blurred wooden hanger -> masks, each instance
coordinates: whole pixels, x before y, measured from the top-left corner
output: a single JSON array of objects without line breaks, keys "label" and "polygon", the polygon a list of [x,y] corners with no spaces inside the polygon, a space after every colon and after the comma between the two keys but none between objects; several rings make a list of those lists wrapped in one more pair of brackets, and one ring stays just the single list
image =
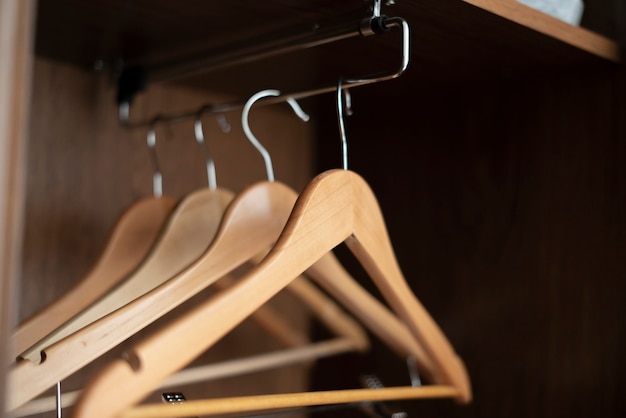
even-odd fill
[{"label": "blurred wooden hanger", "polygon": [[93,303],[126,278],[144,259],[154,244],[162,227],[175,205],[175,198],[162,195],[158,182],[161,177],[158,164],[155,158],[156,169],[153,178],[153,197],[145,198],[134,203],[124,212],[116,224],[98,260],[92,268],[75,286],[52,303],[20,324],[12,336],[11,346],[14,351],[11,357],[15,358]]},{"label": "blurred wooden hanger", "polygon": [[[210,187],[198,190],[184,197],[169,217],[152,249],[137,268],[114,288],[102,293],[97,300],[85,307],[21,354],[22,358],[38,363],[42,361],[41,354],[45,348],[123,306],[151,290],[180,272],[199,257],[214,237],[226,207],[235,195],[231,192],[220,188],[210,183]],[[148,133],[148,142],[153,148],[156,143],[155,127],[153,124]],[[211,157],[207,155],[207,165],[213,166]]]}]

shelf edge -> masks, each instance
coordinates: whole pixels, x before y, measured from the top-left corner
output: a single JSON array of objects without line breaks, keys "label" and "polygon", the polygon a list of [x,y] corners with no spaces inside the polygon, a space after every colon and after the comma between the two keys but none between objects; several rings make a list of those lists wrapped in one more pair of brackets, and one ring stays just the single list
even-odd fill
[{"label": "shelf edge", "polygon": [[617,42],[584,28],[572,25],[513,0],[461,0],[464,2],[492,13],[546,35],[554,38],[599,57],[615,62],[620,62],[620,47]]}]

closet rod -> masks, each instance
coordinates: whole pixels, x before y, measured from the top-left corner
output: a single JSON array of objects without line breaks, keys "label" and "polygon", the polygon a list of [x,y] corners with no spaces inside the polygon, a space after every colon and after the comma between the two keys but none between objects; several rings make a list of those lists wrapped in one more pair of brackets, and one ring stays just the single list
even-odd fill
[{"label": "closet rod", "polygon": [[[378,74],[366,77],[342,80],[341,89],[345,90],[354,87],[386,81],[399,77],[408,67],[410,54],[410,37],[408,24],[403,18],[382,16],[365,20],[368,22],[366,30],[363,26],[354,32],[363,35],[387,32],[392,28],[398,28],[401,32],[401,63],[397,70],[390,73]],[[132,122],[122,116],[125,111],[120,111],[120,120],[123,126],[130,128],[148,127],[163,122],[173,122],[197,117],[203,113],[223,113],[239,109],[244,106],[245,102],[239,102],[215,105],[206,105],[196,110],[168,115],[159,115],[148,120]],[[315,89],[279,95],[259,101],[259,105],[264,105],[280,103],[292,98],[297,100],[318,95],[332,92],[337,90],[338,86],[334,84]],[[329,42],[338,39],[333,37]],[[323,40],[318,40],[317,45]]]}]

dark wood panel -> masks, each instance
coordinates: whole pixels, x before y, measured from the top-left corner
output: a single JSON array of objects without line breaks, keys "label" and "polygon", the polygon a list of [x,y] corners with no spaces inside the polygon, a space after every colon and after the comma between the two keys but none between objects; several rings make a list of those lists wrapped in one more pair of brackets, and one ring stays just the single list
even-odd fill
[{"label": "dark wood panel", "polygon": [[[606,71],[573,73],[518,83],[481,84],[461,90],[422,92],[404,100],[385,101],[384,87],[352,91],[355,113],[347,122],[352,169],[365,175],[379,198],[400,263],[414,290],[444,330],[468,366],[474,389],[474,402],[467,407],[434,400],[405,404],[413,416],[512,417],[593,416],[614,417],[626,414],[621,395],[625,388],[623,351],[626,345],[622,324],[626,294],[624,244],[626,236],[626,179],[623,168],[626,161],[626,72],[615,69]],[[378,355],[362,359],[342,358],[340,362],[352,377],[359,371],[377,371],[389,385],[407,382],[402,359],[395,359],[378,346]],[[339,166],[339,148],[331,101],[321,108],[331,123],[322,129],[320,150],[321,168]],[[331,376],[322,374],[317,387],[337,385]]]}]

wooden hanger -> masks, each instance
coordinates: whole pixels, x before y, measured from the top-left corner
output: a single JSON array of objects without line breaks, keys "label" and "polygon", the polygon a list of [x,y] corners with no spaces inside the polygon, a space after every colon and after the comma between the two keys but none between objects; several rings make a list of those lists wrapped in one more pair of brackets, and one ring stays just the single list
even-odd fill
[{"label": "wooden hanger", "polygon": [[[147,134],[147,146],[154,163],[153,182],[153,197],[141,200],[131,206],[117,223],[104,251],[94,267],[76,286],[53,303],[20,325],[12,337],[14,352],[12,358],[16,358],[22,353],[89,306],[126,278],[144,259],[155,242],[165,221],[170,214],[175,204],[175,200],[162,194],[162,178],[158,159],[156,153],[156,137],[154,124]],[[41,361],[32,354],[33,361]]]},{"label": "wooden hanger", "polygon": [[[468,402],[471,398],[470,383],[464,366],[439,328],[411,291],[397,264],[376,199],[364,180],[355,173],[345,170],[334,170],[317,176],[301,195],[285,228],[277,242],[268,255],[255,269],[233,287],[195,309],[176,322],[154,334],[125,353],[125,358],[114,361],[107,367],[87,386],[74,410],[74,417],[117,417],[126,409],[140,401],[168,376],[182,368],[231,330],[235,326],[325,254],[339,244],[345,242],[369,274],[391,307],[397,312],[424,350],[431,362],[433,382],[444,385],[454,391],[454,397],[461,402]],[[211,332],[198,333],[198,328]],[[110,399],[116,399],[115,405],[111,405]]]},{"label": "wooden hanger", "polygon": [[153,197],[140,200],[130,206],[122,215],[116,224],[98,260],[89,272],[71,289],[35,315],[22,322],[12,336],[13,359],[91,304],[125,278],[137,267],[149,252],[169,214],[175,206],[175,199],[163,196],[158,198]]},{"label": "wooden hanger", "polygon": [[[148,255],[143,258],[141,264],[137,263],[138,267],[114,288],[100,293],[98,298],[78,311],[44,335],[20,352],[20,357],[39,364],[42,360],[41,355],[44,348],[54,343],[135,299],[172,277],[198,258],[206,248],[216,232],[226,207],[233,197],[233,193],[216,187],[214,163],[204,140],[200,116],[199,114],[196,125],[196,138],[206,157],[208,188],[199,190],[185,197],[167,220],[160,235]],[[155,195],[162,195],[162,182],[159,163],[156,153],[156,125],[158,119],[152,122],[147,134],[147,144],[154,161],[155,169],[153,180],[153,191]]]},{"label": "wooden hanger", "polygon": [[233,197],[232,193],[222,189],[211,190],[207,188],[194,192],[183,199],[168,219],[162,232],[153,248],[136,270],[129,275],[114,288],[105,293],[96,301],[87,306],[21,354],[22,358],[27,359],[35,363],[41,363],[41,354],[45,348],[123,306],[151,290],[177,274],[194,261],[204,252],[215,235],[226,207]]},{"label": "wooden hanger", "polygon": [[[44,350],[46,360],[38,365],[28,361],[19,362],[9,373],[9,378],[11,390],[7,399],[8,410],[15,409],[73,373],[173,309],[235,268],[270,246],[280,234],[288,218],[297,196],[295,192],[283,184],[275,182],[263,182],[249,188],[237,196],[227,209],[217,235],[209,248],[201,258],[177,276],[145,295]],[[397,346],[405,347],[404,352],[411,352],[416,344],[405,338],[406,334],[394,335]],[[378,303],[373,299],[360,299],[354,302],[361,307],[360,311],[370,311],[369,303]],[[390,332],[402,328],[383,324],[377,329],[386,329]],[[386,318],[372,317],[367,320],[381,321]],[[332,282],[334,277],[330,276],[325,279]],[[398,320],[390,315],[389,320]]]}]

